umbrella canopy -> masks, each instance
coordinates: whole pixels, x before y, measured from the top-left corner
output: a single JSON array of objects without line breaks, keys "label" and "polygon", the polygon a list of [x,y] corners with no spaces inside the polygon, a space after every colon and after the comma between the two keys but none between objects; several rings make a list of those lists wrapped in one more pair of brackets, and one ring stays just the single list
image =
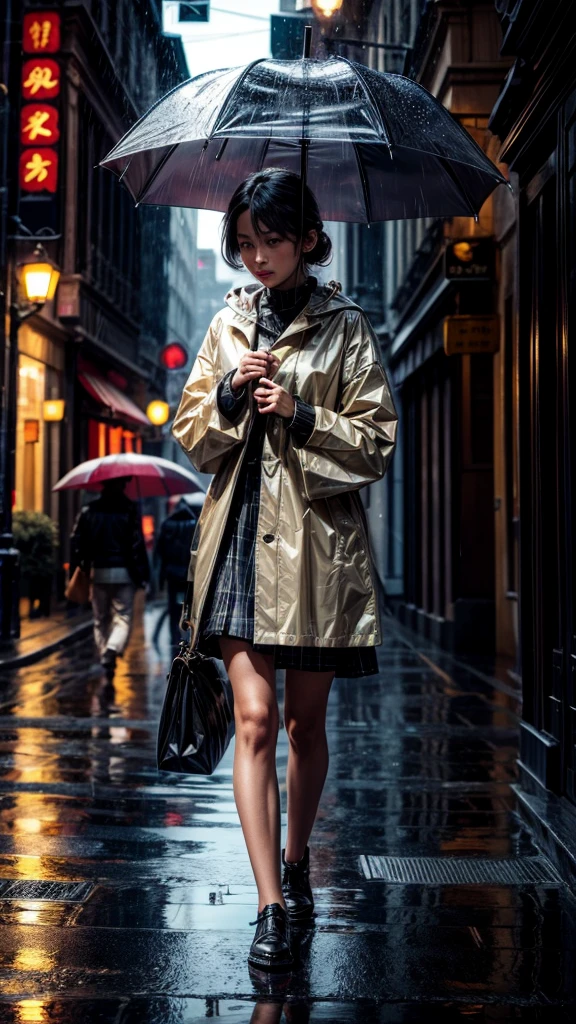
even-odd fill
[{"label": "umbrella canopy", "polygon": [[116,454],[87,461],[75,467],[69,472],[53,487],[54,491],[73,489],[100,490],[104,482],[116,478],[130,476],[132,478],[125,491],[128,497],[136,499],[145,497],[187,494],[193,491],[205,492],[202,484],[193,472],[171,461],[159,457],[135,454]]},{"label": "umbrella canopy", "polygon": [[207,72],[176,87],[146,113],[101,162],[121,177],[137,203],[184,206],[225,211],[236,186],[252,172],[272,165],[302,173],[302,144],[307,154],[307,181],[317,197],[323,219],[367,223],[389,219],[476,215],[488,196],[505,179],[461,125],[423,86],[403,76],[380,72],[338,56],[322,62],[305,57],[294,61],[263,59],[244,67]]}]

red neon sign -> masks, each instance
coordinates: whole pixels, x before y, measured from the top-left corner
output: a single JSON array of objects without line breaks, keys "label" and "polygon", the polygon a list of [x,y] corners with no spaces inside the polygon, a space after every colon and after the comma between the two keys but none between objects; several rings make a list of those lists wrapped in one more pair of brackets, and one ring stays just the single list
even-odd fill
[{"label": "red neon sign", "polygon": [[22,71],[22,94],[25,99],[32,100],[58,97],[60,90],[60,69],[57,62],[49,58],[25,60]]},{"label": "red neon sign", "polygon": [[57,108],[48,104],[25,104],[21,111],[21,145],[51,145],[59,141],[59,117]]},{"label": "red neon sign", "polygon": [[25,53],[56,53],[60,48],[60,15],[52,11],[37,11],[24,15],[22,47]]},{"label": "red neon sign", "polygon": [[58,154],[55,149],[47,148],[27,148],[20,155],[20,171],[19,175],[20,187],[27,192],[47,191],[54,194],[57,190],[58,172]]}]

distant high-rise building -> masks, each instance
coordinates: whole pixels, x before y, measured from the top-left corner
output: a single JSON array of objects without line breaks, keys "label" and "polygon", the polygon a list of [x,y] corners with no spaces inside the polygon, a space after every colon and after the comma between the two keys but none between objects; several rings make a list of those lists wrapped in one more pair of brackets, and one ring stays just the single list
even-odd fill
[{"label": "distant high-rise building", "polygon": [[216,265],[217,253],[211,249],[197,249],[197,295],[193,349],[193,356],[197,353],[212,319],[224,305],[224,297],[231,286],[231,281],[222,281],[217,279],[216,272]]}]

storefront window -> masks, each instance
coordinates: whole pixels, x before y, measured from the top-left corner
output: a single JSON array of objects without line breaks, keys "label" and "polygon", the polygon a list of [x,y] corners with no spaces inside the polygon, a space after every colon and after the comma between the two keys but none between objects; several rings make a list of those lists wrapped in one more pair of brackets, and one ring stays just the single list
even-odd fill
[{"label": "storefront window", "polygon": [[45,425],[43,419],[43,404],[46,390],[45,365],[41,362],[24,355],[19,355],[19,375],[17,421],[16,480],[15,508],[19,510],[43,511],[44,499]]},{"label": "storefront window", "polygon": [[133,431],[120,426],[111,426],[101,421],[90,419],[88,423],[88,459],[98,458],[109,454],[138,453],[142,453],[142,438]]}]

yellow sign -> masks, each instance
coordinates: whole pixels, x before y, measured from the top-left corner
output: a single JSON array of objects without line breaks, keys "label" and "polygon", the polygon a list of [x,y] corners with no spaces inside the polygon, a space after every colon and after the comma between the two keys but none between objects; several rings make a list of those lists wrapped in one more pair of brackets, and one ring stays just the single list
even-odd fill
[{"label": "yellow sign", "polygon": [[498,315],[494,314],[488,315],[456,315],[444,318],[444,350],[446,355],[488,353],[498,352],[500,332]]}]

